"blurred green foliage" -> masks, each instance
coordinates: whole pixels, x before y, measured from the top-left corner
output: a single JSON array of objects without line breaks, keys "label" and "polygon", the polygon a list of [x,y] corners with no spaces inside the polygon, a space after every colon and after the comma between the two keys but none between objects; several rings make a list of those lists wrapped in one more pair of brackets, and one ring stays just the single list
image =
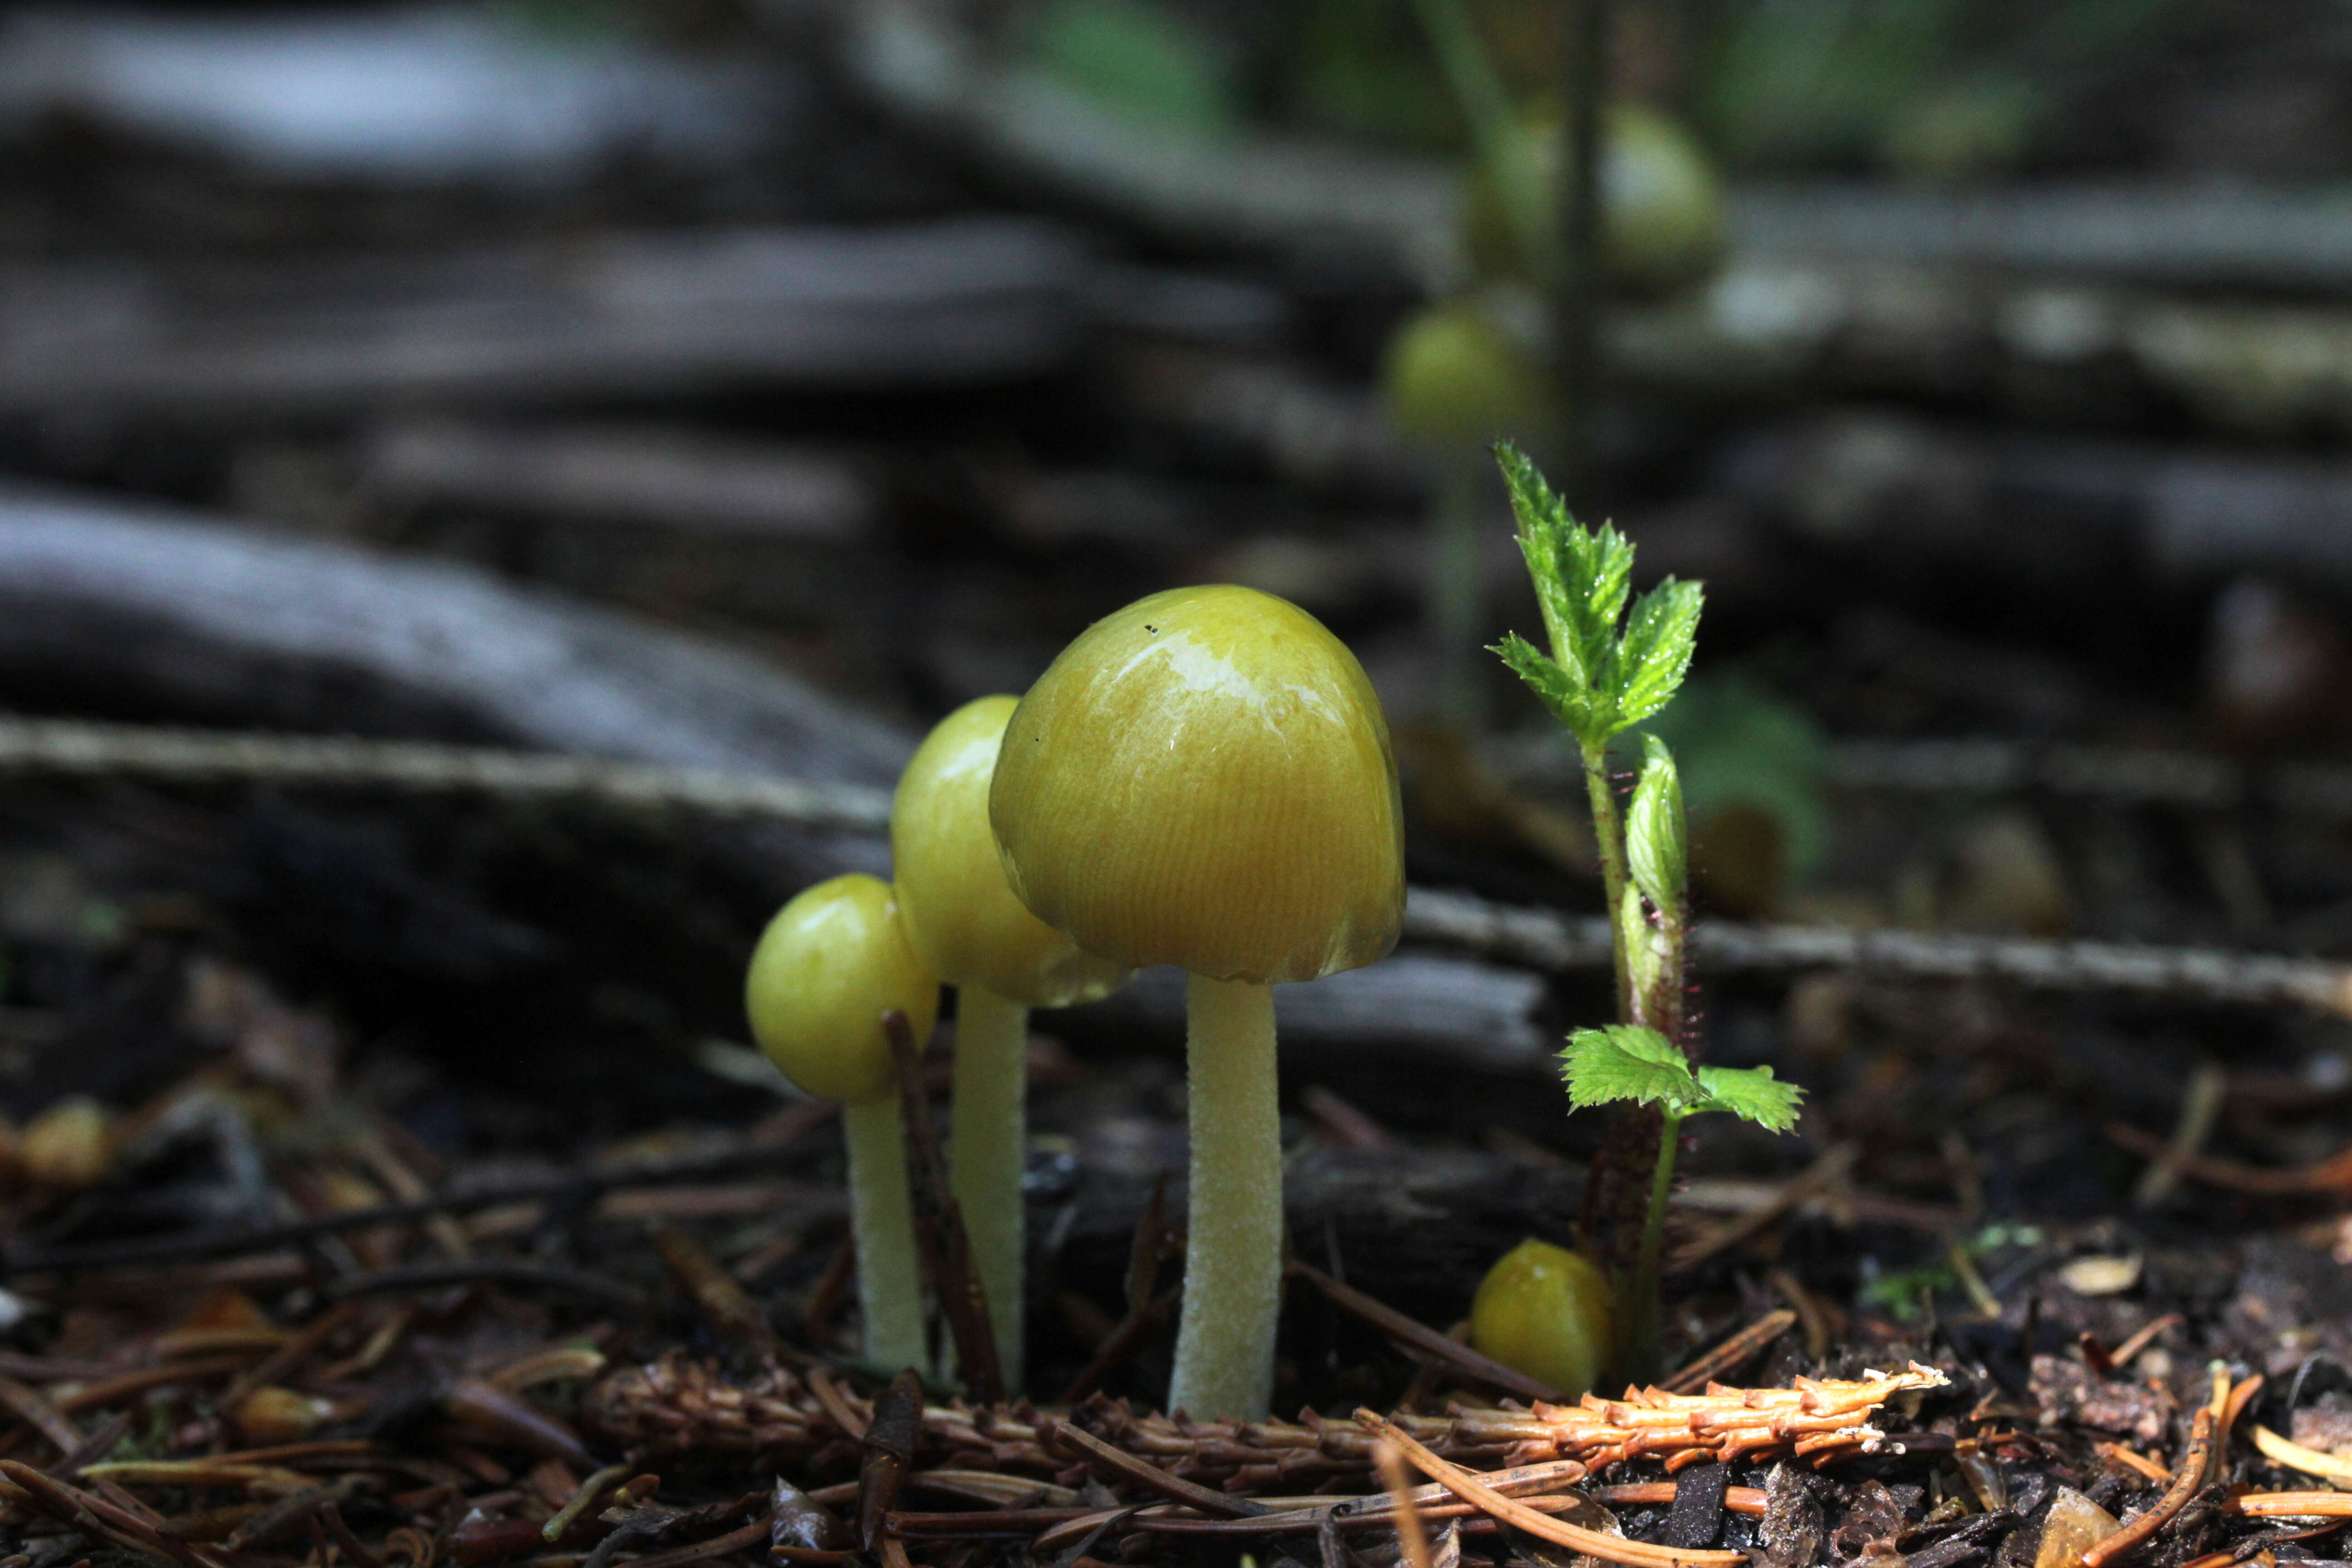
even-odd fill
[{"label": "blurred green foliage", "polygon": [[1235,129],[1244,116],[1232,67],[1195,16],[1156,0],[1051,0],[1029,19],[1024,40],[1032,61],[1130,121],[1202,134],[1221,134]]},{"label": "blurred green foliage", "polygon": [[1696,675],[1685,683],[1678,701],[1643,728],[1664,740],[1679,763],[1687,813],[1700,824],[1737,805],[1750,808],[1769,820],[1778,830],[1783,868],[1790,880],[1800,880],[1820,863],[1831,838],[1827,791],[1828,741],[1808,713],[1758,679],[1738,671]]},{"label": "blurred green foliage", "polygon": [[1949,180],[2010,172],[2030,160],[2061,96],[2133,57],[2173,40],[2197,10],[2189,0],[1721,0],[1703,7],[1701,57],[1693,109],[1716,148],[1737,168],[1774,170],[1875,165],[1921,180]]}]

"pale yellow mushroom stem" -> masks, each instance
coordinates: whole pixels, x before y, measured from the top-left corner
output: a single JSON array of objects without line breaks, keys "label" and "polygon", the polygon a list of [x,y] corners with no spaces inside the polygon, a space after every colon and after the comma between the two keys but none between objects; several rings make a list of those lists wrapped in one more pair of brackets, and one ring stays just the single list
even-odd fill
[{"label": "pale yellow mushroom stem", "polygon": [[1219,982],[1196,974],[1188,977],[1188,1058],[1191,1147],[1186,1278],[1169,1407],[1200,1417],[1263,1418],[1270,1408],[1281,1274],[1282,1177],[1272,987],[1249,982]]},{"label": "pale yellow mushroom stem", "polygon": [[1029,1008],[975,984],[959,986],[953,1073],[953,1118],[950,1147],[950,1186],[963,1217],[973,1259],[985,1292],[1005,1385],[1016,1391],[1023,1386],[1025,1121],[1025,1047]]},{"label": "pale yellow mushroom stem", "polygon": [[928,1370],[922,1298],[900,1107],[895,1097],[843,1106],[841,1115],[848,1157],[848,1184],[853,1230],[857,1248],[857,1284],[865,1331],[864,1349],[866,1359],[884,1367]]}]

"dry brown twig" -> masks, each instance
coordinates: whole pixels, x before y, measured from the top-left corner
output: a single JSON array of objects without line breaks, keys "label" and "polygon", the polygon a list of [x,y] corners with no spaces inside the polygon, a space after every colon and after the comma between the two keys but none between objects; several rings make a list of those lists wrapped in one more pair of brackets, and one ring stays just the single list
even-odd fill
[{"label": "dry brown twig", "polygon": [[[1594,1470],[1633,1458],[1744,1459],[1784,1453],[1811,1458],[1876,1450],[1885,1436],[1869,1422],[1875,1408],[1895,1394],[1944,1386],[1942,1373],[1916,1365],[1859,1381],[1798,1379],[1790,1389],[1711,1388],[1695,1395],[1636,1389],[1621,1397],[1521,1409],[1457,1402],[1448,1415],[1397,1415],[1396,1427],[1451,1459],[1488,1468],[1575,1460]],[[1094,1437],[1187,1480],[1235,1491],[1311,1486],[1337,1478],[1370,1478],[1374,1437],[1353,1425],[1304,1415],[1299,1422],[1177,1421],[1097,1396],[1061,1417],[1021,1404],[977,1409],[959,1402],[925,1407],[918,1441],[925,1463],[1054,1477],[1068,1468],[1044,1429],[1065,1419],[1081,1424]],[[732,1382],[713,1363],[675,1356],[607,1375],[583,1395],[580,1418],[590,1431],[644,1463],[691,1452],[706,1458],[754,1457],[772,1463],[796,1463],[863,1429],[864,1419],[822,1371],[770,1367],[744,1383]]]}]

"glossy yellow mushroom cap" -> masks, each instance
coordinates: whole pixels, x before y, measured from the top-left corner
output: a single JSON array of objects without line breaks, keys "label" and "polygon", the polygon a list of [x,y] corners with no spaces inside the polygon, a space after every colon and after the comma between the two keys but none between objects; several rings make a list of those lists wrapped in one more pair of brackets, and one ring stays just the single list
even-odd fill
[{"label": "glossy yellow mushroom cap", "polygon": [[1403,905],[1402,847],[1395,762],[1381,705],[1356,658],[1318,620],[1284,600],[1244,587],[1217,585],[1171,590],[1142,599],[1093,625],[1068,647],[1021,701],[1005,733],[992,793],[991,816],[1012,887],[1029,909],[1087,951],[1130,967],[1169,963],[1217,980],[1300,981],[1375,962],[1396,942]]},{"label": "glossy yellow mushroom cap", "polygon": [[1489,1271],[1475,1296],[1471,1315],[1472,1342],[1481,1353],[1558,1388],[1570,1400],[1591,1390],[1609,1360],[1613,1325],[1610,1287],[1599,1268],[1582,1255],[1531,1238],[1504,1256]]},{"label": "glossy yellow mushroom cap", "polygon": [[928,1038],[936,1019],[939,982],[917,955],[903,929],[890,885],[865,874],[849,874],[810,887],[787,903],[772,921],[754,950],[746,982],[746,1005],[755,1039],[779,1069],[812,1097],[853,1104],[880,1100],[896,1091],[889,1047],[879,1019],[892,1008],[907,1014],[918,1044]]},{"label": "glossy yellow mushroom cap", "polygon": [[1013,894],[989,821],[989,796],[1003,734],[1020,700],[1002,694],[975,700],[948,716],[930,732],[901,776],[893,804],[890,829],[899,912],[919,955],[948,984],[981,987],[1029,1006],[1058,1007],[1106,996],[1129,978],[1121,966],[1081,951],[1068,938],[1037,919]]}]

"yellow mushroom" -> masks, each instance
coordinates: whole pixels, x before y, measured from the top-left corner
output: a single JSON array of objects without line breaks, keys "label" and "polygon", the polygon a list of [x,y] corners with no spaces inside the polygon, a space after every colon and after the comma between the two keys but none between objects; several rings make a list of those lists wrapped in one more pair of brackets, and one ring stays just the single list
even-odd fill
[{"label": "yellow mushroom", "polygon": [[1004,735],[992,790],[991,816],[1013,889],[1031,910],[1087,952],[1128,968],[1171,963],[1189,971],[1190,1181],[1185,1298],[1169,1406],[1202,1415],[1262,1416],[1268,1408],[1280,1279],[1281,1172],[1271,985],[1370,964],[1394,946],[1402,914],[1402,833],[1393,754],[1381,705],[1355,658],[1313,616],[1270,595],[1225,585],[1176,589],[1147,597],[1093,625],[1067,647],[1020,703]]},{"label": "yellow mushroom", "polygon": [[866,874],[850,874],[818,884],[797,895],[774,917],[755,948],[746,980],[746,1005],[755,1039],[784,1075],[812,1096],[841,1102],[866,1357],[886,1366],[926,1368],[920,1285],[897,1083],[882,1016],[892,1009],[906,1014],[918,1042],[927,1039],[937,1018],[938,983],[908,941],[891,886]]},{"label": "yellow mushroom", "polygon": [[1029,1010],[1097,999],[1125,983],[1126,970],[1087,953],[1027,910],[1007,882],[987,813],[1000,742],[1019,699],[1002,695],[975,699],[947,717],[929,735],[900,777],[890,816],[894,874],[901,917],[918,953],[936,975],[958,988],[950,1177],[985,1291],[1007,1386],[1021,1386],[1024,1311],[1025,1098],[1025,1047]]},{"label": "yellow mushroom", "polygon": [[1490,1269],[1475,1295],[1471,1315],[1472,1343],[1481,1353],[1559,1389],[1571,1400],[1592,1389],[1606,1365],[1612,1342],[1613,1315],[1610,1285],[1599,1268],[1580,1254],[1531,1237],[1503,1257]]}]

